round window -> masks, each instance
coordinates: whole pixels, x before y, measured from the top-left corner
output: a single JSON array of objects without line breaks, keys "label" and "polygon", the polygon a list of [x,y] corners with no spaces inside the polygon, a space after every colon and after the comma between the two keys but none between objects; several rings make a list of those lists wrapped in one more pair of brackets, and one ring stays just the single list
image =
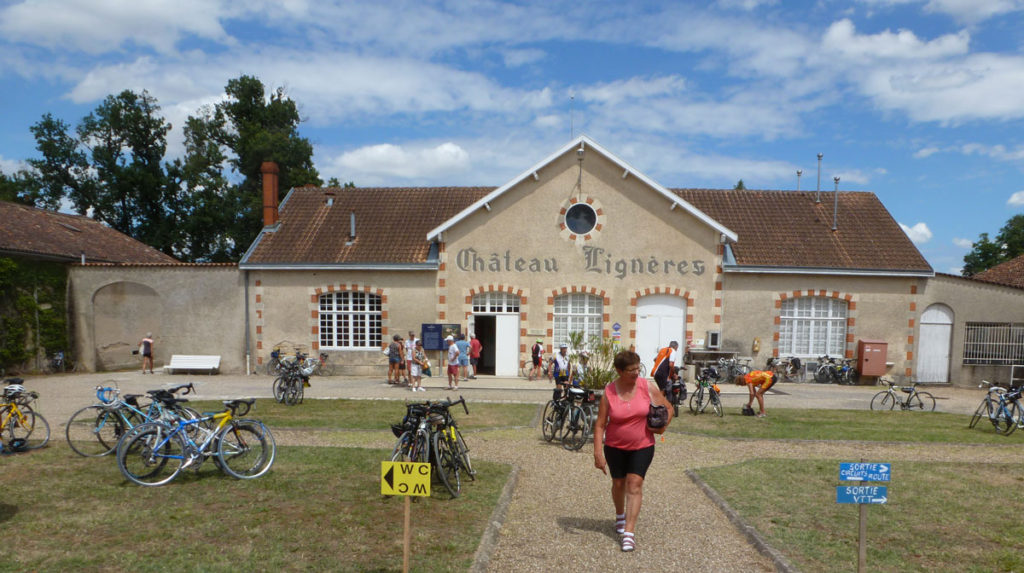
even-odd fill
[{"label": "round window", "polygon": [[592,231],[596,225],[597,219],[597,214],[593,208],[588,204],[584,203],[577,203],[569,208],[565,215],[565,223],[569,230],[578,235],[584,235]]}]

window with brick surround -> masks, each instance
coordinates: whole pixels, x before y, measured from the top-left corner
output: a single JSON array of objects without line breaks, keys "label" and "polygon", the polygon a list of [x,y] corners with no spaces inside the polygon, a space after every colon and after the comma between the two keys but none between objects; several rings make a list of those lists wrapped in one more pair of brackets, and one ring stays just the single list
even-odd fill
[{"label": "window with brick surround", "polygon": [[518,313],[520,309],[520,297],[512,293],[504,292],[491,291],[475,295],[472,300],[473,312],[482,313]]},{"label": "window with brick surround", "polygon": [[581,293],[574,293],[554,297],[553,343],[556,348],[563,343],[569,344],[568,333],[576,331],[583,332],[583,341],[589,341],[593,337],[601,338],[602,334],[603,300],[600,296]]},{"label": "window with brick surround", "polygon": [[847,301],[828,297],[799,297],[788,299],[782,302],[781,311],[779,350],[780,355],[814,358],[825,355],[845,357],[848,305]]},{"label": "window with brick surround", "polygon": [[382,340],[382,299],[379,295],[354,291],[343,291],[324,294],[319,297],[319,328],[321,349],[380,349]]}]

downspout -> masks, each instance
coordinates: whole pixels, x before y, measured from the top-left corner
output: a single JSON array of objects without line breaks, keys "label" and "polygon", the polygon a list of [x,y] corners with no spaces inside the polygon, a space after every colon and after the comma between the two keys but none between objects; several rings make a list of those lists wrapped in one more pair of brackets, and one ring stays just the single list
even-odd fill
[{"label": "downspout", "polygon": [[245,374],[250,376],[251,372],[250,328],[249,297],[249,270],[243,270],[244,290],[245,323],[244,338],[245,360]]}]

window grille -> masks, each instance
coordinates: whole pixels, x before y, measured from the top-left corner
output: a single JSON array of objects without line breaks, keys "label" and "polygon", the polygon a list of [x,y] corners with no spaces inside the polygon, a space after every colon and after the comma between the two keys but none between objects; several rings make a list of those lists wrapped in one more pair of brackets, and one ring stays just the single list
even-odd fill
[{"label": "window grille", "polygon": [[569,344],[569,332],[579,331],[583,333],[583,341],[589,341],[593,337],[601,338],[602,334],[603,300],[601,296],[579,293],[560,295],[554,299],[553,343],[556,349],[563,343]]},{"label": "window grille", "polygon": [[838,356],[845,356],[848,305],[845,300],[823,297],[800,297],[784,300],[781,307],[779,351],[781,355],[789,355],[801,357]]},{"label": "window grille", "polygon": [[512,293],[491,291],[475,295],[472,302],[473,312],[484,313],[518,313],[520,309],[520,297]]},{"label": "window grille", "polygon": [[380,296],[368,293],[343,291],[321,295],[319,302],[320,349],[346,349],[381,348],[382,336],[382,304]]},{"label": "window grille", "polygon": [[965,326],[963,364],[984,365],[1011,365],[1024,363],[1024,324],[1016,323],[992,323],[968,322]]}]

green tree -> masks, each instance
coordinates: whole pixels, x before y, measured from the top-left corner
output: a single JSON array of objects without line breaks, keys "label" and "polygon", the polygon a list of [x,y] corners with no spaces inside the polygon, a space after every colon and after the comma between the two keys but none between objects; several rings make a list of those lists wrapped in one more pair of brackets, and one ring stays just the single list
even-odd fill
[{"label": "green tree", "polygon": [[989,239],[988,233],[982,233],[977,241],[973,243],[971,251],[965,255],[962,275],[969,277],[1024,254],[1024,214],[1018,214],[1010,218],[993,240]]},{"label": "green tree", "polygon": [[42,159],[31,159],[27,161],[33,170],[32,177],[40,200],[38,205],[53,209],[58,207],[62,199],[67,198],[79,214],[84,214],[94,200],[93,189],[95,181],[90,172],[86,153],[81,149],[78,140],[69,134],[70,125],[48,113],[37,123],[30,127],[36,142],[36,148],[42,154]]},{"label": "green tree", "polygon": [[210,139],[229,151],[228,162],[241,180],[228,191],[224,198],[229,207],[236,209],[225,223],[227,252],[223,254],[230,260],[238,260],[258,234],[262,227],[262,188],[260,166],[265,161],[274,161],[279,167],[279,186],[282,191],[306,184],[323,185],[313,163],[313,150],[310,142],[298,134],[298,127],[301,121],[297,106],[280,87],[267,95],[265,87],[258,78],[244,75],[228,82],[226,88],[227,100],[216,105],[212,112],[196,120],[206,124]]},{"label": "green tree", "polygon": [[34,177],[28,172],[24,170],[20,170],[11,175],[6,175],[0,169],[0,200],[14,202],[32,206],[49,207],[40,195],[39,190]]}]

